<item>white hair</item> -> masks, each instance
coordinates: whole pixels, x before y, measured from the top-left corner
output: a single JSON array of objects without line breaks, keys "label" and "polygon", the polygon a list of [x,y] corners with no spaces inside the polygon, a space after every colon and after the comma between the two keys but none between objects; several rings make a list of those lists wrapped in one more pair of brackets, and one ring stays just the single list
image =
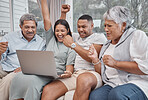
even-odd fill
[{"label": "white hair", "polygon": [[20,25],[23,26],[24,22],[24,20],[28,20],[31,21],[29,20],[35,21],[37,27],[37,21],[35,15],[30,13],[28,13],[23,15],[22,15],[20,19]]},{"label": "white hair", "polygon": [[119,24],[120,27],[124,21],[126,24],[126,28],[131,25],[131,19],[132,21],[130,10],[128,8],[121,6],[116,6],[114,7],[113,7],[104,13],[103,17],[104,21],[105,19],[108,20],[112,20],[116,23]]}]

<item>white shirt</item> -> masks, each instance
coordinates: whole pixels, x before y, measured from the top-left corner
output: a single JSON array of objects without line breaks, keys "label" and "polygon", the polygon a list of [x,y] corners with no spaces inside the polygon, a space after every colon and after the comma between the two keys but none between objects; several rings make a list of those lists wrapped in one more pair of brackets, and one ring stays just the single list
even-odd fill
[{"label": "white shirt", "polygon": [[[130,44],[130,49],[131,59],[137,63],[138,63],[138,66],[139,68],[143,73],[148,74],[148,38],[145,33],[139,30],[137,31],[133,34],[133,37]],[[146,75],[143,76],[145,77],[141,77],[144,79],[139,80],[135,80],[128,82],[131,83],[136,84],[138,86],[143,90],[147,97],[148,97],[148,75],[147,75],[147,79],[145,79]],[[140,49],[141,48],[143,49]]]},{"label": "white shirt", "polygon": [[[131,60],[136,62],[137,63],[139,68],[143,73],[148,74],[148,37],[144,35],[147,35],[142,31],[138,30],[134,32],[133,35],[132,39],[130,43],[130,50],[129,50],[130,52]],[[137,85],[137,86],[141,88],[148,98],[148,75],[141,75],[141,78],[140,78],[136,80],[129,81],[128,83],[132,83]],[[116,83],[114,84],[119,85],[125,84],[123,83],[119,80],[117,75],[116,74],[117,73],[118,74],[114,69],[106,67],[106,72],[105,72],[108,78],[112,80],[109,80]],[[115,48],[111,47],[111,49],[110,47],[111,51],[115,51],[113,49]],[[114,54],[111,52],[106,53],[112,55]],[[118,78],[115,80],[111,79],[113,78]],[[109,72],[114,72],[112,73],[111,73]],[[118,84],[116,84],[117,81]],[[115,73],[114,75],[113,73],[114,73]]]},{"label": "white shirt", "polygon": [[[119,78],[118,73],[116,69],[108,66],[106,64],[105,68],[106,67],[105,73],[107,77],[109,80],[117,85],[121,84],[121,82]],[[103,57],[105,55],[109,55],[113,57],[113,53],[116,45],[110,44],[109,46],[104,53]]]},{"label": "white shirt", "polygon": [[[78,33],[73,33],[72,36],[73,34],[73,38],[75,42],[83,48],[87,50],[89,50],[89,48],[91,45],[92,44],[104,44],[107,40],[105,36],[103,35],[105,34],[94,33],[86,38],[81,38]],[[78,55],[80,54],[76,54],[75,65],[74,66],[75,70],[87,69],[88,70],[95,70],[93,64],[89,62],[88,62],[82,58],[80,58],[82,57]]]}]

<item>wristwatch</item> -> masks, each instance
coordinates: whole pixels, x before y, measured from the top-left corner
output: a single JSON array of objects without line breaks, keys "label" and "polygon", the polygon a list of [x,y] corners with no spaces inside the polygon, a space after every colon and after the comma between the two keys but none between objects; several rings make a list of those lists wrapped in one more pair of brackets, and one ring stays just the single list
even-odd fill
[{"label": "wristwatch", "polygon": [[76,44],[74,43],[73,44],[72,42],[71,47],[73,50],[76,46]]}]

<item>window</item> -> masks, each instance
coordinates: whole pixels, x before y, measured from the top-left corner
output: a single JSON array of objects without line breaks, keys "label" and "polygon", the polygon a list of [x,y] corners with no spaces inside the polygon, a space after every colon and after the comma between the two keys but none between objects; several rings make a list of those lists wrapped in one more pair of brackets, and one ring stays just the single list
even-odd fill
[{"label": "window", "polygon": [[92,16],[94,21],[94,32],[104,32],[104,23],[102,19],[103,14],[110,8],[117,5],[122,6],[128,7],[131,11],[133,17],[133,21],[132,25],[138,29],[145,31],[148,35],[148,4],[148,0],[73,0],[73,31],[76,32],[77,32],[77,21],[79,17],[83,14],[88,14]]},{"label": "window", "polygon": [[9,32],[11,28],[10,23],[10,11],[9,6],[10,8],[9,1],[10,0],[1,0],[0,3],[0,36],[2,36]]},{"label": "window", "polygon": [[0,0],[0,36],[2,36],[6,34],[11,31],[15,31],[20,30],[19,25],[19,20],[22,14],[27,13],[28,11],[28,0]]},{"label": "window", "polygon": [[44,33],[44,27],[42,19],[41,11],[38,4],[37,0],[28,0],[28,5],[29,13],[33,13],[35,15],[38,22],[37,30],[37,34],[41,36],[42,37],[44,37],[43,31]]}]

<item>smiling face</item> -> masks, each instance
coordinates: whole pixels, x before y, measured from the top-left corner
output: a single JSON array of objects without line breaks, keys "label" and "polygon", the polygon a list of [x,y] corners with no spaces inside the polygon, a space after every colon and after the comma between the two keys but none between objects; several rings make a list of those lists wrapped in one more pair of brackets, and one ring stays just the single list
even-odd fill
[{"label": "smiling face", "polygon": [[111,44],[112,43],[113,44],[117,44],[123,33],[122,29],[123,30],[124,30],[126,25],[126,23],[124,23],[120,26],[122,27],[118,26],[120,25],[111,20],[105,20],[104,26],[105,32],[106,30],[106,35],[108,40],[112,40]]},{"label": "smiling face", "polygon": [[84,38],[90,36],[92,34],[93,24],[93,23],[86,20],[85,20],[79,19],[81,20],[78,20],[77,26],[78,32],[81,38]]},{"label": "smiling face", "polygon": [[31,40],[32,40],[36,33],[36,25],[35,21],[31,20],[24,20],[24,22],[22,26],[20,26],[21,29],[23,33],[22,33],[26,40],[28,40],[29,43]]},{"label": "smiling face", "polygon": [[63,38],[67,35],[68,31],[64,25],[58,24],[55,29],[55,35],[57,39],[59,42],[63,42]]}]

